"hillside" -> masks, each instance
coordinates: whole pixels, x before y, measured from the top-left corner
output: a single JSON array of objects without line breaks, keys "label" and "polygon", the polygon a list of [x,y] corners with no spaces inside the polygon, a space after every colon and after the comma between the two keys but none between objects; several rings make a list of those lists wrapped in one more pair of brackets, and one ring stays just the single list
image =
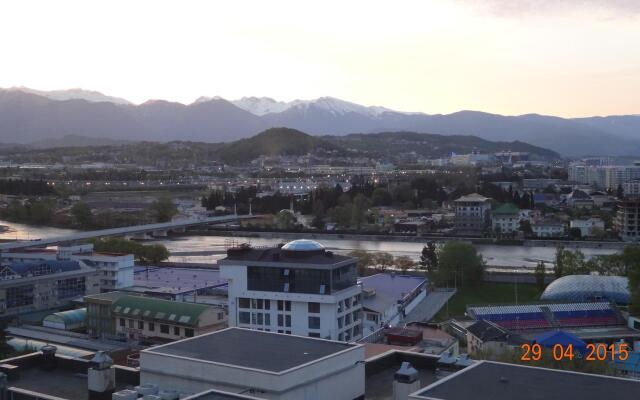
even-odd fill
[{"label": "hillside", "polygon": [[271,128],[252,137],[247,139],[243,139],[223,145],[218,151],[218,155],[223,162],[230,164],[236,164],[250,161],[260,156],[297,155],[303,155],[314,152],[343,152],[343,149],[339,146],[321,138],[312,136],[293,129],[283,128]]},{"label": "hillside", "polygon": [[414,152],[420,156],[432,158],[445,157],[453,153],[463,154],[475,151],[490,153],[501,151],[522,151],[531,153],[533,158],[550,160],[559,158],[558,153],[522,142],[493,142],[472,136],[451,136],[405,132],[390,132],[375,134],[352,134],[344,136],[312,136],[294,129],[282,128],[271,128],[250,138],[227,143],[210,143],[186,141],[159,142],[125,142],[106,145],[84,145],[86,138],[77,138],[78,145],[63,147],[57,141],[54,147],[45,149],[33,146],[0,146],[0,154],[14,162],[60,163],[67,162],[133,164],[163,168],[184,167],[192,167],[198,165],[207,165],[213,162],[235,165],[244,164],[263,156],[299,156],[311,153],[317,156],[363,156],[372,158],[393,160],[403,153]]},{"label": "hillside", "polygon": [[374,134],[351,134],[344,136],[330,136],[324,137],[329,141],[350,150],[355,150],[383,157],[390,158],[401,153],[414,152],[421,156],[434,158],[448,156],[453,153],[464,154],[474,151],[485,153],[492,153],[502,151],[527,152],[531,154],[532,158],[550,160],[561,158],[559,154],[551,150],[518,141],[508,142],[493,142],[474,136],[428,134],[411,132],[385,132]]}]

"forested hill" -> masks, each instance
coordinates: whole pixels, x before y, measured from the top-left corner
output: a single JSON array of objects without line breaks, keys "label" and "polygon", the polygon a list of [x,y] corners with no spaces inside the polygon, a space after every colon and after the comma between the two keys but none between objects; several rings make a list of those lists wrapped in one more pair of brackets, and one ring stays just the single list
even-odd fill
[{"label": "forested hill", "polygon": [[453,154],[465,154],[475,151],[483,153],[493,153],[501,151],[528,152],[535,158],[547,160],[559,159],[560,155],[554,151],[519,141],[506,142],[498,141],[489,141],[476,136],[464,135],[445,135],[409,132],[383,132],[385,133],[361,134],[351,134],[344,136],[325,136],[324,138],[331,142],[344,148],[375,154],[386,157],[405,152],[413,151],[422,156],[429,157],[443,157]]}]

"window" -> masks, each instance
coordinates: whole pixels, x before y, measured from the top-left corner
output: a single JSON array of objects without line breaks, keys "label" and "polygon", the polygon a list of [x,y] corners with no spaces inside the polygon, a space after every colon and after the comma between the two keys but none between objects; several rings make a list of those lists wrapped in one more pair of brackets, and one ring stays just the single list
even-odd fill
[{"label": "window", "polygon": [[289,301],[285,301],[285,311],[291,311],[291,302]]},{"label": "window", "polygon": [[344,321],[345,325],[349,325],[351,322],[351,314],[346,314],[344,318]]},{"label": "window", "polygon": [[264,325],[271,325],[270,316],[270,314],[269,313],[265,313],[264,316]]},{"label": "window", "polygon": [[144,322],[140,320],[138,322],[138,328],[139,330],[143,330],[144,328]]},{"label": "window", "polygon": [[319,338],[320,336],[320,334],[316,332],[311,332],[307,335],[310,337]]},{"label": "window", "polygon": [[284,324],[283,319],[284,321],[284,315],[282,314],[278,314],[277,319],[277,325],[279,326],[283,326]]},{"label": "window", "polygon": [[185,328],[184,330],[185,334],[185,337],[193,337],[194,335],[194,330],[189,328]]},{"label": "window", "polygon": [[250,299],[246,298],[239,298],[239,306],[240,308],[244,308],[246,309],[250,308]]},{"label": "window", "polygon": [[135,321],[131,319],[129,319],[128,322],[128,327],[131,329],[135,328],[134,327],[134,323]]},{"label": "window", "polygon": [[270,310],[270,300],[266,299],[268,300],[264,300],[264,309],[266,310]]},{"label": "window", "polygon": [[309,316],[311,317],[308,317],[308,321],[309,329],[320,329],[320,317],[313,316]]},{"label": "window", "polygon": [[180,334],[180,327],[176,326],[174,326],[174,335],[179,336]]},{"label": "window", "polygon": [[125,320],[124,318],[120,318],[119,321],[119,326],[121,327],[125,327]]},{"label": "window", "polygon": [[242,324],[249,324],[250,322],[250,313],[248,312],[239,312],[239,322]]},{"label": "window", "polygon": [[160,332],[164,334],[169,334],[169,325],[164,324],[160,324]]},{"label": "window", "polygon": [[310,302],[308,304],[308,312],[311,313],[320,313],[320,303]]},{"label": "window", "polygon": [[218,319],[219,320],[223,320],[224,318],[224,312],[219,312],[217,317]]},{"label": "window", "polygon": [[261,313],[257,313],[257,324],[260,325],[264,325],[264,323],[263,314]]},{"label": "window", "polygon": [[284,307],[283,304],[285,303],[281,300],[278,300],[277,303],[277,308],[279,311],[283,311]]},{"label": "window", "polygon": [[155,332],[155,324],[153,322],[149,322],[148,325],[148,330],[153,332],[154,330]]},{"label": "window", "polygon": [[257,323],[257,318],[256,313],[251,313],[251,324],[256,325]]},{"label": "window", "polygon": [[291,315],[286,315],[285,318],[285,326],[287,327],[291,327]]},{"label": "window", "polygon": [[343,317],[339,317],[338,320],[338,327],[341,328],[343,327]]}]

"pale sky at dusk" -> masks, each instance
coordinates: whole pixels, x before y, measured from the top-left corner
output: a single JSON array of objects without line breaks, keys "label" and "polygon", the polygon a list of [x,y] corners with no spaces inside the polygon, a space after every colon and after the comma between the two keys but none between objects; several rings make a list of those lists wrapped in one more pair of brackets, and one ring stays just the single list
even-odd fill
[{"label": "pale sky at dusk", "polygon": [[231,99],[247,96],[269,96],[278,100],[309,99],[325,95],[368,105],[379,105],[403,111],[447,113],[468,109],[506,114],[536,113],[569,116],[640,114],[640,0],[579,0],[321,1],[124,1],[22,1],[0,2],[0,87],[24,86],[45,90],[81,87],[125,98],[137,103],[153,98],[189,103],[201,96],[220,96]]}]

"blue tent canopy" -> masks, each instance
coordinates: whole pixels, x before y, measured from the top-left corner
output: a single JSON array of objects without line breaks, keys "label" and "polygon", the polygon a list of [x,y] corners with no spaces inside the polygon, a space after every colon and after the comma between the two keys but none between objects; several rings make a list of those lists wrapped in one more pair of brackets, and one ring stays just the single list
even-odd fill
[{"label": "blue tent canopy", "polygon": [[573,349],[583,352],[586,348],[586,343],[577,336],[567,332],[559,330],[554,331],[549,331],[542,333],[534,338],[535,343],[537,343],[544,347],[551,348],[555,345],[559,344],[566,348],[569,344],[573,345]]}]

